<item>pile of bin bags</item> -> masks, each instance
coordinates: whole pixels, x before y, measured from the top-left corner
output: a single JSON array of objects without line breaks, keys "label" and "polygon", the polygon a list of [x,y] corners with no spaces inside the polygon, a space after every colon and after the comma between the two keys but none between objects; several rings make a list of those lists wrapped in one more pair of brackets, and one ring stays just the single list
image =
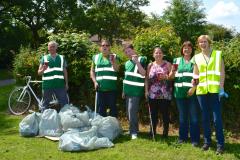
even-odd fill
[{"label": "pile of bin bags", "polygon": [[48,109],[41,113],[37,113],[35,112],[27,116],[21,121],[19,125],[19,129],[20,135],[25,137],[36,136],[44,136],[59,137],[59,149],[63,151],[72,151],[91,150],[106,147],[111,147],[115,145],[111,141],[115,139],[122,131],[120,124],[116,118],[112,117],[103,117],[99,115],[94,116],[94,112],[91,111],[88,107],[87,111],[81,112],[78,108],[71,105],[66,105],[60,110],[59,114],[55,109]]}]

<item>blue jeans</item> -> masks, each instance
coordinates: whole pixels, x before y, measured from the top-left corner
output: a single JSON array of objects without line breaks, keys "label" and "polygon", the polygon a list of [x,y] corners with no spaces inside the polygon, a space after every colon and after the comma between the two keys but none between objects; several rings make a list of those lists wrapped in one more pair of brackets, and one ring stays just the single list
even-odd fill
[{"label": "blue jeans", "polygon": [[188,137],[189,125],[190,127],[190,132],[191,142],[194,143],[199,143],[200,137],[200,132],[198,118],[198,108],[196,95],[191,97],[187,98],[177,98],[176,101],[179,112],[179,124],[180,122],[179,131],[179,140],[187,141]]},{"label": "blue jeans", "polygon": [[48,108],[49,104],[52,99],[52,95],[55,94],[57,99],[58,99],[59,103],[61,107],[62,108],[65,104],[69,104],[68,103],[67,93],[65,88],[57,88],[55,89],[49,89],[43,90],[43,101],[44,99],[43,107],[42,111],[43,111]]},{"label": "blue jeans", "polygon": [[219,147],[223,147],[224,145],[224,141],[223,128],[221,114],[221,109],[219,97],[217,93],[209,93],[205,95],[198,95],[197,97],[202,111],[202,115],[204,134],[204,143],[210,145],[211,143],[211,132],[210,119],[212,113],[213,115],[214,124],[216,132],[217,146]]},{"label": "blue jeans", "polygon": [[116,101],[117,95],[116,91],[98,91],[97,94],[97,111],[101,116],[105,117],[107,116],[107,112],[106,111],[108,106],[110,109],[110,116],[115,117],[117,117],[117,112]]}]

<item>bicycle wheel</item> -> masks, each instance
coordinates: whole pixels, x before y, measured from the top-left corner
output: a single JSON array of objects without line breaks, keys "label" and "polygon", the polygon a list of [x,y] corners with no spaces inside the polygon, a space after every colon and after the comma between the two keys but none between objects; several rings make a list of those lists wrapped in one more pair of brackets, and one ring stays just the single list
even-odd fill
[{"label": "bicycle wheel", "polygon": [[31,97],[30,93],[27,89],[23,90],[25,88],[23,87],[20,87],[16,88],[11,92],[8,100],[8,104],[9,110],[12,114],[17,115],[21,115],[25,113],[29,109],[31,101]]}]

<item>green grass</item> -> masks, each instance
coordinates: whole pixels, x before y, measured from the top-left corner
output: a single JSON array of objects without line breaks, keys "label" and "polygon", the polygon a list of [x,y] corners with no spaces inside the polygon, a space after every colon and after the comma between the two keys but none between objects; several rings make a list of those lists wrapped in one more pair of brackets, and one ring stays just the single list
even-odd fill
[{"label": "green grass", "polygon": [[13,78],[13,76],[12,72],[6,69],[0,69],[0,80],[11,79]]},{"label": "green grass", "polygon": [[[240,159],[240,147],[239,140],[232,140],[230,137],[226,138],[226,150],[224,154],[219,156],[215,154],[216,144],[213,144],[213,148],[208,151],[204,152],[199,148],[193,148],[190,143],[181,145],[177,144],[177,135],[171,135],[168,139],[164,139],[158,135],[157,136],[156,143],[149,139],[146,132],[141,132],[138,139],[134,140],[130,140],[129,136],[125,135],[122,135],[114,141],[115,147],[108,149],[101,149],[92,151],[76,152],[63,152],[58,149],[58,142],[53,142],[43,138],[24,138],[19,136],[18,129],[18,125],[24,116],[15,116],[9,115],[6,111],[7,99],[9,91],[15,86],[11,85],[12,86],[0,87],[0,106],[1,110],[0,115],[0,160],[11,160],[15,159],[20,160],[46,160],[50,159],[63,160],[77,160],[81,159],[86,160],[93,160],[97,159],[102,160],[157,160],[229,160]],[[141,128],[142,131],[147,129]],[[126,125],[123,127],[126,129]]]}]

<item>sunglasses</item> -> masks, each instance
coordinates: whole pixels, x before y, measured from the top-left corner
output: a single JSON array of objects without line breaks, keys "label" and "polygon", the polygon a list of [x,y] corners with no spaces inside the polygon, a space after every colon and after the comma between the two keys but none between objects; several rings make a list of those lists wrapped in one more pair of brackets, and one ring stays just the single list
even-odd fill
[{"label": "sunglasses", "polygon": [[103,47],[109,47],[111,45],[100,45]]}]

